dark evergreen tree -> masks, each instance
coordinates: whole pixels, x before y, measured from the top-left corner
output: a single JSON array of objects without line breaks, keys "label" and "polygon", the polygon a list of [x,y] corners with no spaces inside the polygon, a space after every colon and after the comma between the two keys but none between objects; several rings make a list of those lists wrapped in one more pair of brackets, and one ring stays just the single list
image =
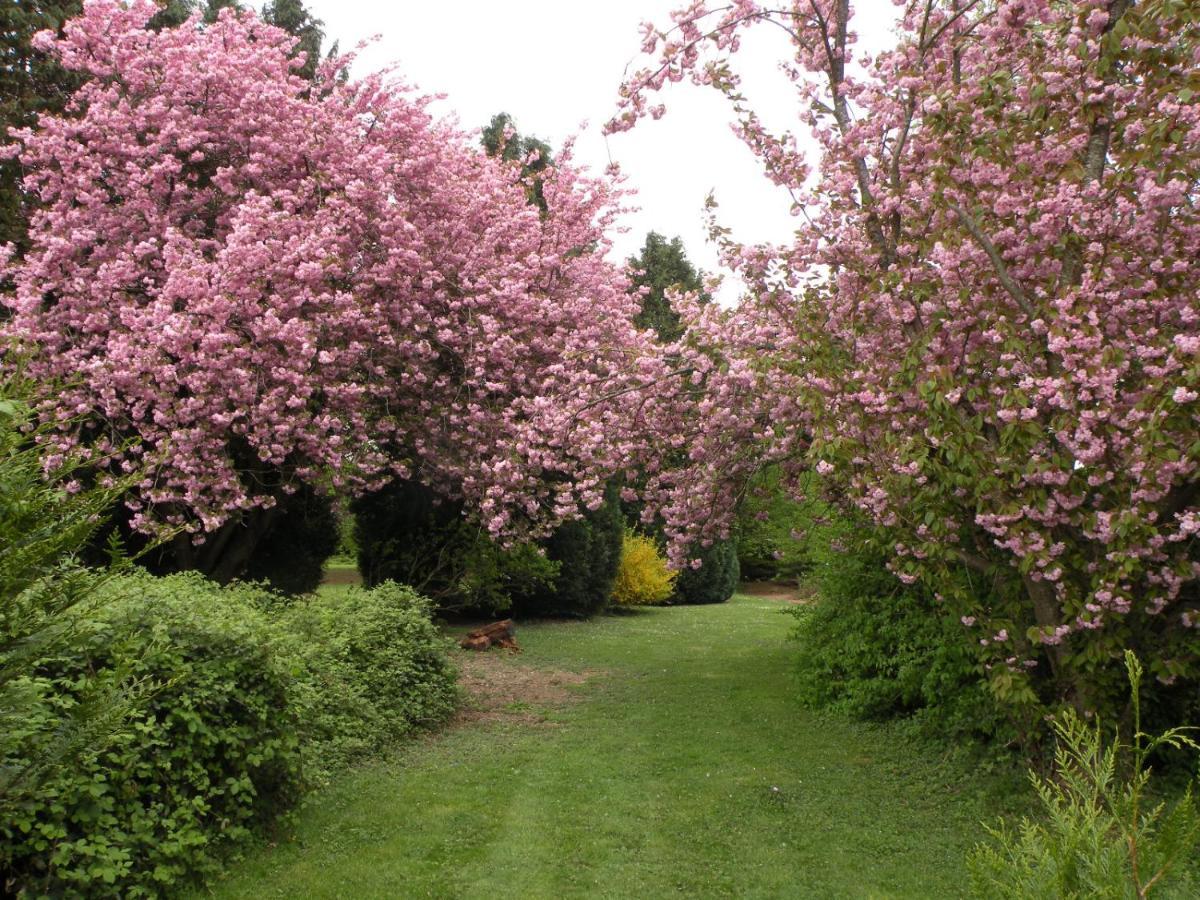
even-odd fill
[{"label": "dark evergreen tree", "polygon": [[220,11],[227,8],[238,10],[243,8],[237,0],[201,0],[195,5],[203,10],[204,18],[205,22],[214,22],[218,18]]},{"label": "dark evergreen tree", "polygon": [[282,29],[299,39],[295,51],[306,53],[306,60],[299,72],[307,79],[312,80],[321,61],[322,44],[324,39],[323,22],[313,17],[301,0],[272,0],[263,7],[262,16],[265,21]]},{"label": "dark evergreen tree", "polygon": [[[0,143],[6,143],[9,129],[33,126],[39,113],[60,113],[78,83],[77,76],[64,70],[51,58],[32,47],[32,36],[42,30],[60,31],[64,21],[81,11],[81,0],[0,0],[0,139]],[[18,160],[0,160],[0,246],[9,243],[24,247],[27,209],[20,185],[22,170]]]},{"label": "dark evergreen tree", "polygon": [[677,577],[671,602],[675,604],[708,604],[725,602],[732,596],[740,580],[740,571],[736,543],[731,539],[716,542],[707,548],[699,549],[693,557],[701,560],[702,565],[696,569],[688,567],[683,569]]},{"label": "dark evergreen tree", "polygon": [[155,30],[179,26],[189,18],[195,10],[195,0],[159,0],[160,10],[149,22],[149,27]]},{"label": "dark evergreen tree", "polygon": [[487,154],[511,162],[521,162],[521,178],[527,185],[527,194],[530,202],[538,206],[543,214],[549,212],[543,191],[543,183],[539,175],[554,164],[550,146],[546,142],[531,136],[524,136],[519,133],[511,116],[503,112],[494,116],[482,134],[482,143]]},{"label": "dark evergreen tree", "polygon": [[633,271],[631,281],[635,289],[648,288],[642,299],[642,308],[633,321],[640,327],[654,329],[661,343],[670,343],[678,339],[683,332],[678,313],[672,308],[666,295],[669,288],[700,293],[703,303],[710,298],[703,292],[703,278],[688,259],[680,238],[676,236],[669,241],[656,232],[650,232],[639,255],[630,258],[627,262]]},{"label": "dark evergreen tree", "polygon": [[586,617],[601,612],[608,607],[620,562],[624,524],[616,485],[609,485],[604,503],[597,509],[561,525],[543,545],[549,559],[558,565],[558,574],[551,583],[513,596],[512,605],[513,615],[520,617],[543,616],[571,616]]},{"label": "dark evergreen tree", "polygon": [[301,483],[298,490],[282,499],[271,527],[259,541],[240,578],[249,581],[266,581],[275,589],[287,594],[302,594],[315,591],[323,579],[325,562],[337,551],[340,540],[339,524],[332,499],[317,492],[307,484]]},{"label": "dark evergreen tree", "polygon": [[354,536],[358,549],[358,567],[366,586],[373,587],[389,580],[411,586],[420,593],[435,597],[444,595],[453,588],[457,560],[465,556],[472,537],[464,518],[461,504],[439,498],[435,492],[420,482],[411,480],[395,480],[383,488],[355,499],[350,505],[354,520]]}]

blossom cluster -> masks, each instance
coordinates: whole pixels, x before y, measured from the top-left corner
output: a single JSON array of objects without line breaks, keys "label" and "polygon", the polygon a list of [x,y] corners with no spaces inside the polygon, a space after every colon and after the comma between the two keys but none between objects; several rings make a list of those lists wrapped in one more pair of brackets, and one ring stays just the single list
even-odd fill
[{"label": "blossom cluster", "polygon": [[33,354],[30,372],[55,389],[42,399],[41,415],[59,425],[50,457],[84,443],[110,452],[116,468],[146,473],[133,499],[134,525],[150,531],[165,523],[188,528],[199,540],[242,512],[271,506],[301,479],[336,491],[364,488],[394,475],[419,477],[467,503],[494,534],[541,528],[596,502],[622,454],[624,409],[612,387],[634,378],[648,340],[630,325],[636,306],[623,271],[604,259],[607,232],[622,200],[619,189],[572,166],[568,149],[541,178],[547,211],[529,204],[518,166],[486,157],[458,127],[432,118],[427,101],[386,72],[355,81],[345,77],[349,57],[325,63],[313,83],[301,77],[292,37],[249,14],[225,10],[215,22],[154,31],[146,26],[158,7],[150,0],[89,0],[60,36],[42,34],[40,45],[86,79],[64,114],[17,133],[7,152],[20,160],[33,207],[29,251],[3,264],[5,332]]},{"label": "blossom cluster", "polygon": [[[744,247],[724,238],[724,258],[751,287],[739,310],[716,328],[701,318],[683,342],[711,360],[705,413],[690,438],[692,468],[675,472],[661,501],[669,521],[686,541],[726,529],[739,482],[759,461],[781,461],[795,472],[815,468],[827,484],[870,516],[894,546],[893,569],[906,581],[926,580],[979,633],[1010,688],[1038,659],[1048,664],[1063,693],[1085,706],[1083,673],[1107,669],[1122,645],[1139,645],[1163,681],[1198,671],[1200,603],[1200,402],[1200,14],[1193,5],[1115,0],[907,0],[901,6],[898,44],[874,59],[856,54],[853,14],[845,0],[803,0],[767,6],[745,0],[717,6],[698,0],[675,14],[671,27],[644,31],[649,65],[626,82],[614,131],[657,111],[649,97],[684,77],[727,94],[740,132],[775,180],[791,191],[801,226],[785,247]],[[738,34],[770,24],[791,43],[785,70],[796,84],[799,122],[814,137],[820,153],[807,160],[790,135],[769,135],[741,92],[733,66]],[[996,591],[949,590],[951,570],[1004,585]]]}]

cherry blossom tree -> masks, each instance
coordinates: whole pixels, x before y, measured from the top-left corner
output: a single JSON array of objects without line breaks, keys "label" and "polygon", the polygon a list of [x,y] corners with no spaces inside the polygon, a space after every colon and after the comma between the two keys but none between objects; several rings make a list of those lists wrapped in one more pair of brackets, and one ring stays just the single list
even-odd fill
[{"label": "cherry blossom tree", "polygon": [[411,473],[467,504],[494,535],[541,529],[602,500],[604,483],[621,457],[623,416],[609,386],[635,369],[643,340],[629,322],[637,307],[622,271],[604,261],[605,231],[618,209],[619,191],[574,169],[568,148],[541,178],[547,213],[528,205],[518,166],[487,158],[463,132],[430,116],[426,101],[384,73],[353,82],[342,77],[350,58],[325,62],[310,83],[293,37],[247,13],[225,10],[209,25],[194,17],[178,28],[147,29],[158,7],[148,0],[90,0],[59,37],[44,33],[38,44],[87,80],[62,113],[16,133],[12,153],[25,171],[24,189],[37,200],[26,253],[10,252],[2,274],[13,282],[4,329],[35,355],[29,371],[47,380],[64,377],[69,387],[41,398],[40,415],[58,425],[47,465],[83,443],[115,456],[120,469],[154,461],[130,503],[136,528],[182,527],[178,563],[226,579],[239,573],[280,499],[302,482],[324,489],[357,489]]},{"label": "cherry blossom tree", "polygon": [[[791,194],[799,228],[785,245],[750,247],[723,238],[724,258],[751,286],[737,311],[704,310],[679,347],[707,390],[689,444],[691,467],[661,474],[654,489],[669,525],[684,539],[721,533],[744,480],[765,462],[781,461],[794,478],[814,468],[835,491],[867,512],[887,536],[899,578],[926,581],[977,636],[995,691],[1012,702],[1068,701],[1083,709],[1102,709],[1120,689],[1120,649],[1136,647],[1166,692],[1195,684],[1200,670],[1200,153],[1200,6],[1175,0],[913,0],[901,3],[896,45],[873,59],[858,53],[850,0],[712,4],[700,0],[677,12],[666,30],[646,25],[643,48],[651,61],[625,85],[614,130],[663,113],[655,92],[684,78],[722,91],[731,103],[735,129],[762,161],[767,177]],[[734,65],[741,38],[750,28],[773,31],[790,44],[782,69],[795,86],[798,124],[820,149],[810,154],[796,134],[770,131],[742,91]],[[681,408],[665,392],[657,401],[665,432]]]}]

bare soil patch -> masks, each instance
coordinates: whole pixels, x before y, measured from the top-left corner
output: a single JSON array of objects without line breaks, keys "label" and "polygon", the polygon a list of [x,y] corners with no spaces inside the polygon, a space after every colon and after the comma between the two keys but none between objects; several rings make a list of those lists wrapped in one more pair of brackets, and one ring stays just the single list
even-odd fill
[{"label": "bare soil patch", "polygon": [[804,604],[814,599],[814,592],[806,585],[798,585],[784,582],[764,581],[746,581],[741,583],[739,593],[761,599],[792,604]]},{"label": "bare soil patch", "polygon": [[484,651],[457,651],[453,658],[460,671],[459,682],[468,696],[466,702],[455,718],[454,724],[503,720],[533,725],[546,724],[545,710],[564,705],[580,700],[579,693],[571,689],[587,682],[599,673],[593,671],[577,672],[544,669],[521,664],[512,652],[501,650]]},{"label": "bare soil patch", "polygon": [[333,566],[328,566],[324,574],[323,583],[330,585],[362,585],[362,577],[356,568]]}]

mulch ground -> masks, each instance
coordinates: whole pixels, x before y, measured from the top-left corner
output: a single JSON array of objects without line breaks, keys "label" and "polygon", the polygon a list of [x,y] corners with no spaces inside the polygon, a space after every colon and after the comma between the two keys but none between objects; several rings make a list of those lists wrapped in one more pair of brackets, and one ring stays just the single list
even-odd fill
[{"label": "mulch ground", "polygon": [[756,598],[791,604],[802,604],[810,602],[814,597],[814,592],[806,586],[798,586],[792,583],[765,581],[747,581],[740,584],[739,593]]},{"label": "mulch ground", "polygon": [[505,720],[530,725],[547,724],[546,712],[550,709],[577,701],[581,696],[574,688],[587,682],[600,673],[588,671],[582,673],[534,667],[520,663],[512,651],[494,649],[486,651],[457,651],[453,658],[460,671],[459,682],[467,694],[467,699],[454,720],[455,724]]}]

